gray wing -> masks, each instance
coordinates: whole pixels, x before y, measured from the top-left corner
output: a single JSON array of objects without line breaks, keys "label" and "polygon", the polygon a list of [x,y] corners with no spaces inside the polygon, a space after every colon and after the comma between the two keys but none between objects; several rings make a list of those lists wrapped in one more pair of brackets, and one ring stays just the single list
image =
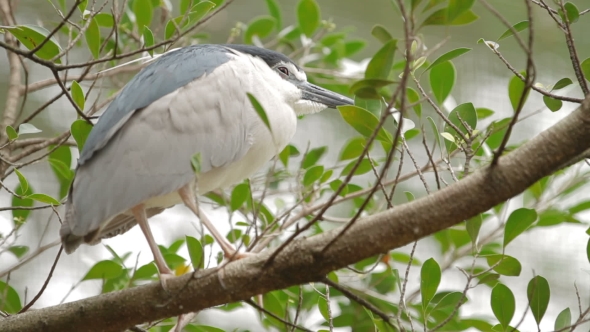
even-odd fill
[{"label": "gray wing", "polygon": [[147,106],[162,97],[184,86],[202,76],[210,73],[219,66],[229,61],[228,50],[224,46],[210,45],[194,45],[165,54],[141,71],[133,78],[129,82],[109,106],[91,132],[86,142],[78,162],[81,166],[93,157],[95,153],[104,147],[118,130],[127,122],[134,112]]},{"label": "gray wing", "polygon": [[194,173],[189,159],[197,153],[201,154],[201,172],[205,173],[214,168],[229,164],[245,155],[252,143],[251,132],[254,125],[251,108],[244,90],[251,90],[251,72],[248,66],[228,66],[231,60],[215,69],[215,75],[204,76],[156,100],[143,109],[135,111],[106,142],[102,142],[102,150],[95,143],[92,155],[79,165],[66,205],[66,219],[60,233],[67,252],[71,252],[82,242],[92,242],[100,229],[111,219],[150,198],[161,196],[174,192],[194,179]]}]

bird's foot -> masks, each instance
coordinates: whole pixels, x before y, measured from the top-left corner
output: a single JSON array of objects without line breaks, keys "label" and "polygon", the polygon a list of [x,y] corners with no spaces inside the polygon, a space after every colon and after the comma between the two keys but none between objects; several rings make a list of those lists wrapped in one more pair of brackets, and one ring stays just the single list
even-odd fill
[{"label": "bird's foot", "polygon": [[174,278],[176,275],[169,269],[167,269],[159,273],[159,277],[161,285],[164,290],[169,293],[169,289],[167,285],[167,281],[170,279]]},{"label": "bird's foot", "polygon": [[257,255],[255,254],[257,253],[247,252],[240,252],[236,250],[231,250],[233,251],[228,251],[224,252],[224,257],[229,261],[234,261],[249,257]]},{"label": "bird's foot", "polygon": [[185,326],[189,324],[194,318],[199,313],[197,312],[192,312],[184,314],[178,316],[176,325],[169,331],[176,332],[181,332]]}]

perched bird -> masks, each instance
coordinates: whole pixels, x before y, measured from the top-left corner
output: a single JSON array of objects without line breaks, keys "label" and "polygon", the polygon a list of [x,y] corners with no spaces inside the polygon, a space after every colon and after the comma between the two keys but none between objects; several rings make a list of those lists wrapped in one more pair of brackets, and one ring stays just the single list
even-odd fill
[{"label": "perched bird", "polygon": [[[351,99],[309,83],[303,70],[283,54],[258,47],[242,45],[194,45],[164,54],[137,74],[123,89],[106,110],[92,130],[81,153],[73,182],[67,199],[65,220],[59,233],[66,252],[71,253],[83,243],[96,244],[102,239],[119,235],[139,224],[149,244],[161,278],[173,275],[160,253],[148,224],[148,218],[182,202],[200,219],[220,245],[227,258],[236,257],[236,250],[215,228],[196,205],[196,196],[237,183],[250,176],[280,152],[292,138],[296,130],[297,116],[353,103]],[[256,111],[247,93],[252,94],[265,110],[269,126]],[[200,170],[197,176],[190,159],[196,155],[200,156]]]}]

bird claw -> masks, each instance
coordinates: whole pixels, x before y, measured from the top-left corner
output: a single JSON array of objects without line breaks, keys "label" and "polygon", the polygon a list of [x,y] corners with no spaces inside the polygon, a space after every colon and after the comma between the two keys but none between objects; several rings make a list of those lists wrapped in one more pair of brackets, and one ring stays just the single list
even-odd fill
[{"label": "bird claw", "polygon": [[170,293],[169,289],[167,285],[167,281],[170,279],[174,278],[176,276],[171,272],[173,271],[167,271],[159,274],[160,282],[162,287],[166,292]]}]

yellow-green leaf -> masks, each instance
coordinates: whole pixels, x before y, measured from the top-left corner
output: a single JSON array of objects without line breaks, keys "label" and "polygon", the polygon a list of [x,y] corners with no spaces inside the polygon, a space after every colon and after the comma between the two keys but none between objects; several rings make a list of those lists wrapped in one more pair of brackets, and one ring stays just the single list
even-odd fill
[{"label": "yellow-green leaf", "polygon": [[90,133],[92,129],[92,125],[85,120],[80,119],[73,122],[71,126],[71,133],[75,140],[78,146],[79,151],[82,151],[87,138]]},{"label": "yellow-green leaf", "polygon": [[85,104],[85,96],[83,91],[81,87],[78,82],[74,80],[72,83],[71,88],[71,95],[73,100],[80,110],[84,110]]},{"label": "yellow-green leaf", "polygon": [[267,115],[264,109],[260,103],[258,101],[251,93],[247,93],[247,95],[250,101],[256,112],[265,125],[272,134],[272,131],[270,123]]},{"label": "yellow-green leaf", "polygon": [[100,54],[101,39],[100,36],[100,29],[98,24],[95,18],[92,18],[89,24],[88,28],[85,33],[85,39],[88,47],[92,55],[96,59],[98,59]]},{"label": "yellow-green leaf", "polygon": [[380,49],[372,58],[369,63],[365,72],[365,78],[370,79],[376,78],[379,79],[387,79],[392,69],[395,51],[396,50],[397,40],[393,39],[383,45]]},{"label": "yellow-green leaf", "polygon": [[[147,48],[152,47],[154,44],[154,37],[152,32],[146,25],[143,31],[143,33],[144,47]],[[151,49],[147,51],[153,58],[153,54],[154,50],[152,49]]]},{"label": "yellow-green leaf", "polygon": [[18,134],[14,128],[12,126],[8,125],[5,129],[6,131],[7,137],[12,141],[18,138],[19,135]]},{"label": "yellow-green leaf", "polygon": [[[362,135],[370,137],[379,124],[379,119],[375,115],[368,111],[357,106],[346,105],[344,106],[337,106],[340,113],[344,120]],[[376,137],[380,141],[388,143],[393,143],[392,135],[382,127],[381,127]]]},{"label": "yellow-green leaf", "polygon": [[311,37],[320,25],[320,8],[315,0],[300,0],[297,9],[297,16],[300,30],[308,37]]},{"label": "yellow-green leaf", "polygon": [[[18,39],[26,48],[30,50],[34,49],[46,39],[50,32],[42,27],[34,25],[20,25],[12,27],[3,27],[3,29],[8,31]],[[54,37],[52,37],[34,54],[42,59],[49,60],[58,55],[62,50],[60,46]],[[58,58],[55,63],[62,63]]]},{"label": "yellow-green leaf", "polygon": [[60,205],[60,202],[54,198],[45,194],[35,193],[30,195],[29,194],[28,198],[44,203],[54,205]]},{"label": "yellow-green leaf", "polygon": [[247,44],[252,44],[252,38],[257,35],[260,38],[264,38],[268,36],[272,31],[275,26],[276,22],[274,18],[269,16],[261,16],[254,19],[249,23],[247,28],[244,34],[244,42]]}]

